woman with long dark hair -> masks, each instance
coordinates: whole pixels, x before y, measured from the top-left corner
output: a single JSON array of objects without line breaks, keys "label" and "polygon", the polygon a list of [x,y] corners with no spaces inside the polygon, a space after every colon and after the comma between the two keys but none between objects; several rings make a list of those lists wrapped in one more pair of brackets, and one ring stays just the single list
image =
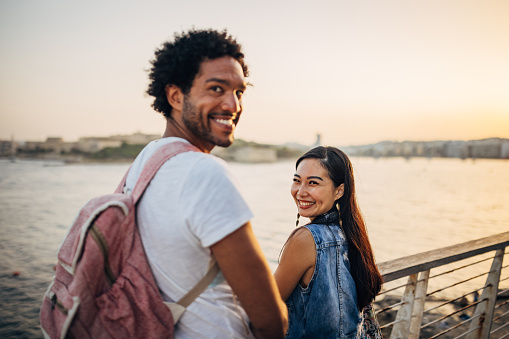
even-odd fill
[{"label": "woman with long dark hair", "polygon": [[354,338],[367,335],[360,325],[363,318],[363,314],[370,310],[371,304],[381,288],[383,280],[376,265],[363,218],[356,201],[353,169],[350,161],[346,154],[337,148],[319,146],[309,151],[297,160],[291,191],[298,209],[298,218],[302,216],[310,219],[311,223],[297,228],[289,237],[282,251],[279,264],[274,274],[281,294],[289,309],[289,328],[286,338]]}]

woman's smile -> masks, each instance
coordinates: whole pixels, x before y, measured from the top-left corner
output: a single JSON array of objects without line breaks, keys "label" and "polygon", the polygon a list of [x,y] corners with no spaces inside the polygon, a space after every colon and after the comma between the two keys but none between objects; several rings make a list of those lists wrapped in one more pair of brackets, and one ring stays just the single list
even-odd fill
[{"label": "woman's smile", "polygon": [[304,208],[308,208],[315,204],[314,202],[311,202],[299,200],[298,199],[299,207]]}]

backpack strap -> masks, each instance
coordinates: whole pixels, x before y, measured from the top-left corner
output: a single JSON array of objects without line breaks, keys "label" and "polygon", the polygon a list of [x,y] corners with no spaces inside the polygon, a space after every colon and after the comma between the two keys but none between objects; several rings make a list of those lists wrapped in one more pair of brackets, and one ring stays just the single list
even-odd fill
[{"label": "backpack strap", "polygon": [[126,172],[123,177],[121,181],[118,185],[114,192],[115,193],[125,193],[124,190],[124,189],[126,182],[127,177],[131,167],[130,165],[128,169]]},{"label": "backpack strap", "polygon": [[[191,151],[201,152],[197,147],[185,142],[173,142],[162,146],[152,155],[146,163],[131,194],[135,205],[142,195],[152,179],[163,164],[174,156],[184,152]],[[124,189],[130,168],[129,167],[114,193],[122,193]]]},{"label": "backpack strap", "polygon": [[210,261],[208,270],[204,277],[185,295],[177,302],[179,304],[186,308],[210,285],[218,273],[219,271],[219,267],[215,259],[212,257],[211,261]]},{"label": "backpack strap", "polygon": [[[185,142],[174,142],[161,146],[149,159],[143,169],[131,194],[135,205],[140,198],[152,179],[163,164],[175,155],[190,151],[201,152],[197,147]],[[176,303],[165,302],[172,312],[175,324],[187,308],[212,282],[220,270],[216,261],[212,256],[208,270],[204,277],[185,295]],[[115,192],[119,193],[123,192],[129,170],[128,170],[117,188]]]},{"label": "backpack strap", "polygon": [[186,309],[210,284],[212,282],[219,271],[219,267],[217,263],[213,257],[209,263],[209,267],[207,272],[203,278],[185,295],[177,302],[163,302],[170,310],[173,318],[174,324],[176,324],[184,313]]}]

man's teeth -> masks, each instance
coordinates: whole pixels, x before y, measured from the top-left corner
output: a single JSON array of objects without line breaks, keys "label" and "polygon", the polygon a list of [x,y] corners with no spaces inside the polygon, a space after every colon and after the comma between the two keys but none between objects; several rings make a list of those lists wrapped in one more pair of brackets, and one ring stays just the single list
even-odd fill
[{"label": "man's teeth", "polygon": [[221,124],[227,125],[229,126],[233,125],[233,121],[231,119],[225,120],[227,119],[215,119],[215,121]]}]

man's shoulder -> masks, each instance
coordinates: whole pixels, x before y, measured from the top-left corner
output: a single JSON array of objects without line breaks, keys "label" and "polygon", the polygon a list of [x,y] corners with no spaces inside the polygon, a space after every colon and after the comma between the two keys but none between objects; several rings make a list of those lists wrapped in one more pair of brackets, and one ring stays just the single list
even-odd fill
[{"label": "man's shoulder", "polygon": [[[163,178],[167,174],[188,176],[188,175],[205,177],[210,176],[215,176],[219,174],[228,172],[226,162],[219,158],[213,155],[196,151],[188,151],[177,155],[168,160],[157,172],[164,173]],[[155,140],[146,145],[142,151],[138,155],[132,164],[127,179],[127,187],[134,186],[142,170],[151,157],[155,154],[160,151],[162,147],[171,147],[171,144],[179,142],[189,143],[186,139],[172,137]],[[154,180],[158,180],[158,176],[157,174]]]},{"label": "man's shoulder", "polygon": [[228,170],[228,164],[222,159],[214,155],[202,152],[192,151],[182,153],[175,157],[175,165],[183,165],[190,166],[189,170],[192,166],[193,170],[199,171],[209,171],[213,170],[224,171]]},{"label": "man's shoulder", "polygon": [[[211,154],[206,153],[198,151],[189,151],[180,154],[169,160],[175,160],[174,163],[187,163],[191,162],[194,163],[198,163],[202,166],[209,166],[228,167],[225,161]],[[166,147],[171,147],[172,144],[177,143],[186,143],[191,144],[186,140],[181,138],[175,137],[168,137],[155,140],[146,145],[140,154],[142,158],[142,162],[146,162],[151,156],[159,151],[163,146]]]}]

